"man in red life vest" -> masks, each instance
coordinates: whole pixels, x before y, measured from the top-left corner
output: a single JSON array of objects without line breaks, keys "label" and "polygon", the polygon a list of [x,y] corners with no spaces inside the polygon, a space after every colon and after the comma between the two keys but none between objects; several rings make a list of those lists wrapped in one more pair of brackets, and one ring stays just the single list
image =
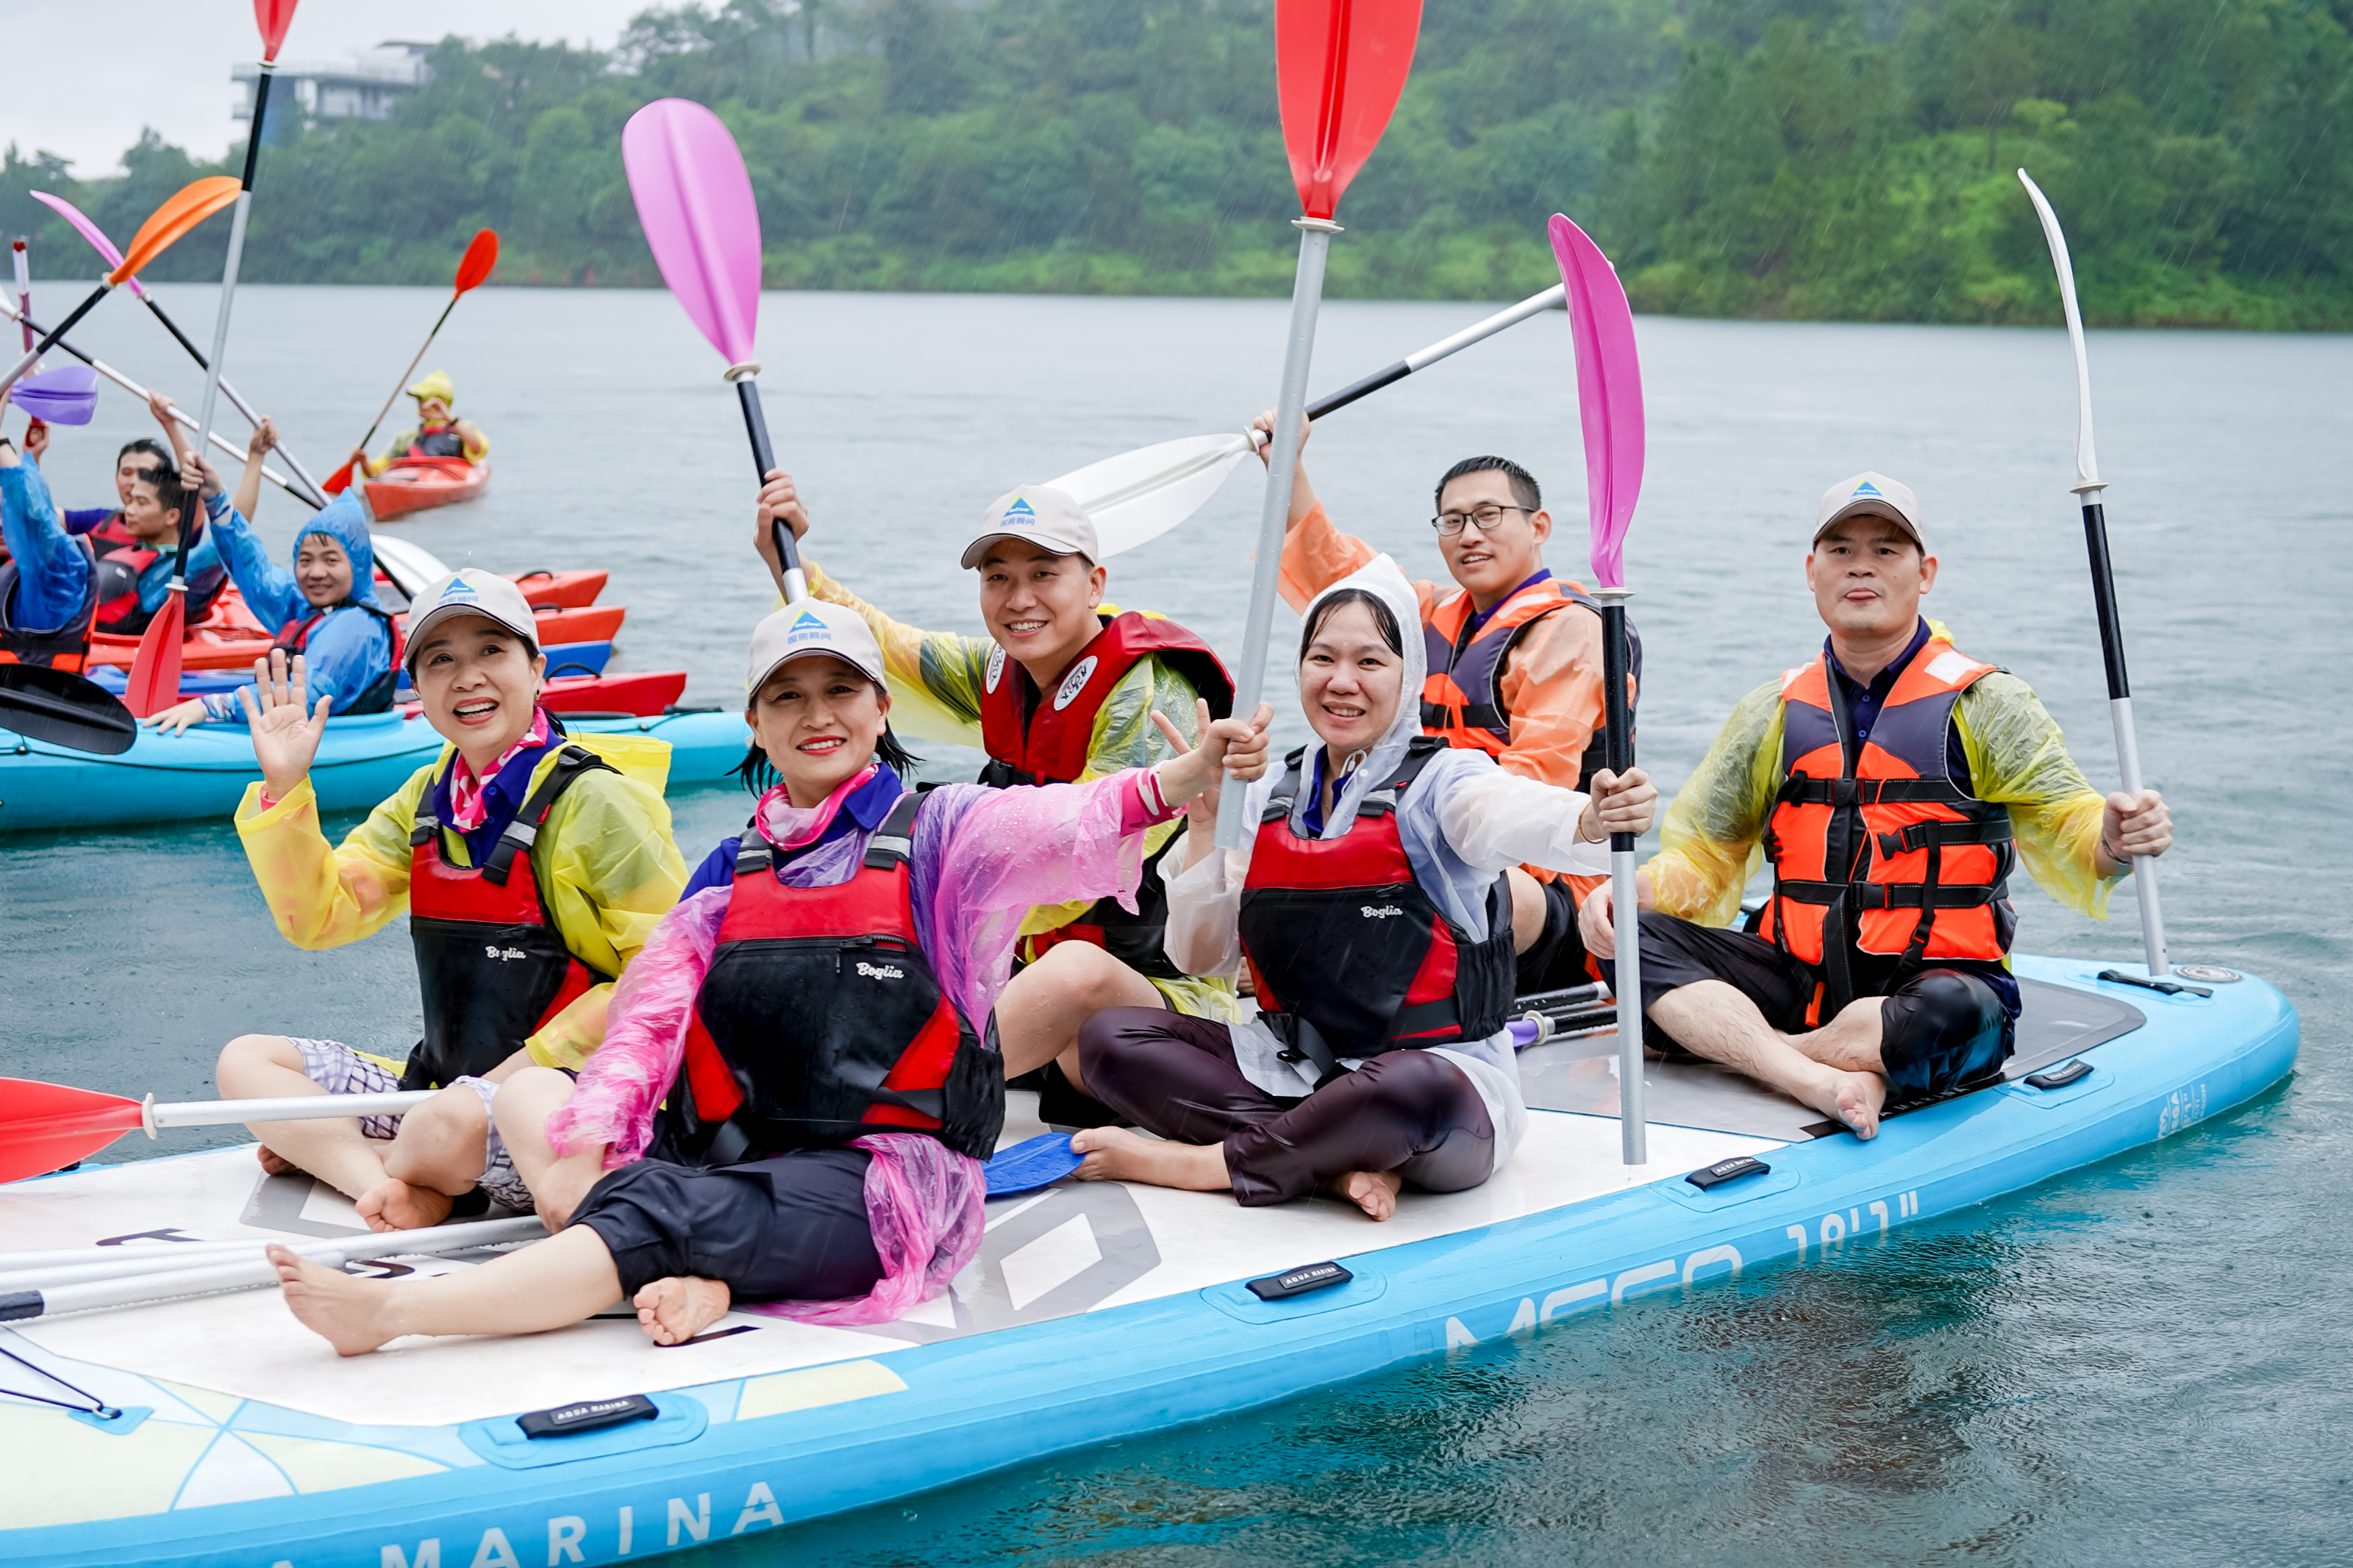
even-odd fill
[{"label": "man in red life vest", "polygon": [[[1744,697],[1664,818],[1661,852],[1641,872],[1641,988],[1651,1045],[1725,1063],[1847,1123],[1861,1139],[1875,1135],[1883,1104],[1991,1080],[2008,1058],[2021,1001],[2008,965],[2015,921],[2006,879],[2021,861],[2052,896],[2096,919],[2134,858],[2160,855],[2172,842],[2168,811],[2158,793],[2099,795],[2067,752],[2059,728],[2024,681],[1957,649],[1945,627],[1918,613],[1938,574],[1911,489],[1868,471],[1825,493],[1805,572],[1829,634],[1822,652]],[[1757,855],[1774,869],[1774,890],[1754,931],[1726,931]],[[1614,955],[1607,883],[1582,908],[1583,938],[1597,956]]]},{"label": "man in red life vest", "polygon": [[[1428,670],[1420,699],[1424,731],[1457,746],[1486,750],[1506,771],[1564,788],[1577,789],[1604,768],[1603,647],[1598,606],[1577,583],[1556,578],[1543,563],[1543,548],[1554,528],[1535,477],[1507,458],[1484,455],[1458,462],[1438,481],[1432,525],[1454,589],[1417,580]],[[1601,880],[1530,866],[1512,873],[1517,991],[1523,994],[1585,984],[1594,976],[1578,932],[1577,905]],[[1375,549],[1333,525],[1302,462],[1293,484],[1282,564],[1281,591],[1293,609],[1374,559]],[[1641,667],[1637,637],[1627,697],[1631,704]],[[1255,423],[1271,437],[1271,413]]]}]

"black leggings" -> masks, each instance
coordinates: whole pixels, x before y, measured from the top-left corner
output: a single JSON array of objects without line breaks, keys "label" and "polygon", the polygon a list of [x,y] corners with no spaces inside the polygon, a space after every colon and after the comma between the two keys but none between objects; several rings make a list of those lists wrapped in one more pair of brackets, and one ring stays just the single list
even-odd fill
[{"label": "black leggings", "polygon": [[1269,1205],[1303,1195],[1325,1181],[1352,1171],[1396,1172],[1416,1187],[1433,1192],[1459,1191],[1483,1184],[1493,1169],[1494,1132],[1484,1103],[1468,1077],[1454,1062],[1411,1047],[1384,1053],[1303,1099],[1271,1096],[1247,1080],[1237,1065],[1229,1027],[1222,1023],[1154,1008],[1118,1008],[1097,1013],[1082,1026],[1077,1041],[1088,1091],[1135,1122],[1165,1137],[1192,1144],[1223,1143],[1234,1197],[1243,1206]]},{"label": "black leggings", "polygon": [[882,1277],[864,1199],[864,1176],[871,1156],[860,1149],[810,1149],[725,1168],[696,1168],[645,1158],[600,1177],[570,1221],[594,1229],[610,1250],[627,1296],[660,1279],[691,1276],[723,1280],[735,1296],[746,1299],[829,1300],[864,1296]]}]

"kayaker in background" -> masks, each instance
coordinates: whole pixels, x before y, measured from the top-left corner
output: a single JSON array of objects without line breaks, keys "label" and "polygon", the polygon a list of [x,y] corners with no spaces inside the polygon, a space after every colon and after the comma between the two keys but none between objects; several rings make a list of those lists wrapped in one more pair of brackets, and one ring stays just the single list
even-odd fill
[{"label": "kayaker in background", "polygon": [[[1483,455],[1461,460],[1441,476],[1434,491],[1436,543],[1456,587],[1448,592],[1427,581],[1414,582],[1428,671],[1419,700],[1424,732],[1493,754],[1508,773],[1570,789],[1605,764],[1603,651],[1598,606],[1578,583],[1554,577],[1542,557],[1554,525],[1535,477],[1509,458]],[[1514,923],[1521,947],[1514,984],[1522,994],[1587,984],[1595,974],[1578,932],[1577,906],[1598,883],[1594,875],[1564,877],[1531,865],[1513,878]],[[1293,609],[1375,557],[1370,545],[1336,529],[1308,479],[1303,455],[1292,492],[1282,564],[1281,591]],[[1641,668],[1639,637],[1629,679],[1630,712]],[[1253,426],[1271,438],[1274,416],[1269,411]]]},{"label": "kayaker in background", "polygon": [[1144,834],[1226,768],[1250,778],[1264,767],[1265,724],[1197,718],[1202,743],[1168,762],[1076,784],[1000,791],[959,784],[913,794],[895,769],[883,649],[856,613],[807,601],[766,616],[752,637],[746,716],[757,748],[746,773],[774,776],[744,832],[707,857],[615,994],[605,1045],[573,1081],[551,1070],[519,1071],[498,1092],[498,1122],[554,1237],[457,1276],[378,1287],[273,1249],[290,1309],[344,1355],[363,1353],[400,1334],[509,1333],[554,1330],[627,1298],[657,1344],[690,1340],[742,1300],[769,1300],[779,1315],[840,1325],[888,1321],[940,1294],[977,1252],[983,1228],[984,1160],[1003,1123],[1004,1075],[988,1044],[990,1010],[1005,984],[1021,910],[1034,904],[1132,895],[1143,868]]},{"label": "kayaker in background", "polygon": [[434,583],[412,605],[406,662],[426,717],[448,745],[334,847],[322,836],[309,773],[325,731],[328,700],[308,698],[304,658],[276,650],[240,695],[262,774],[235,814],[240,838],[280,934],[312,952],[363,940],[405,911],[421,982],[426,1036],[403,1063],[323,1039],[251,1034],[228,1042],[216,1073],[226,1096],[278,1096],[444,1087],[448,1090],[406,1116],[258,1124],[266,1168],[303,1170],[356,1199],[362,1218],[378,1231],[437,1224],[470,1191],[516,1209],[531,1206],[488,1113],[495,1083],[530,1062],[576,1070],[602,1041],[611,988],[685,880],[663,795],[667,743],[634,734],[571,737],[537,700],[546,666],[522,590],[496,574],[467,568]]},{"label": "kayaker in background", "polygon": [[[2157,791],[2101,796],[2067,752],[2061,731],[2024,680],[1956,650],[1946,628],[1918,613],[1937,575],[1913,490],[1868,470],[1831,487],[1821,500],[1805,574],[1830,634],[1819,657],[1759,686],[1739,702],[1666,815],[1660,852],[1641,873],[1641,989],[1650,1044],[1725,1063],[1873,1138],[1890,1093],[1910,1100],[1989,1080],[2010,1057],[2021,997],[2008,965],[2015,923],[2006,880],[2020,860],[2053,898],[2097,920],[2130,858],[2160,855],[2172,842],[2168,811]],[[1753,931],[1726,930],[1759,862],[1772,865],[1775,889]],[[1583,905],[1584,940],[1605,961],[1615,954],[1607,884]]]},{"label": "kayaker in background", "polygon": [[1640,770],[1592,775],[1590,797],[1507,772],[1480,748],[1452,748],[1423,733],[1416,700],[1425,673],[1421,641],[1412,637],[1418,592],[1385,555],[1316,595],[1305,609],[1297,675],[1304,714],[1322,743],[1297,751],[1246,796],[1253,840],[1236,852],[1214,848],[1215,794],[1195,798],[1179,847],[1166,861],[1169,955],[1197,973],[1253,973],[1259,1014],[1232,1024],[1129,1007],[1095,1015],[1079,1031],[1083,1089],[1161,1138],[1106,1126],[1075,1133],[1082,1178],[1232,1193],[1245,1207],[1277,1204],[1324,1187],[1385,1221],[1405,1184],[1441,1193],[1480,1185],[1509,1160],[1528,1123],[1511,1032],[1514,950],[1506,869],[1527,862],[1580,874],[1607,866],[1609,833],[1647,830],[1656,794]]},{"label": "kayaker in background", "polygon": [[[382,605],[374,588],[374,559],[364,507],[359,495],[348,490],[305,521],[293,542],[291,572],[270,562],[248,517],[258,498],[263,459],[276,445],[275,425],[266,416],[251,437],[247,464],[234,501],[224,496],[208,463],[205,498],[214,541],[249,611],[265,626],[279,626],[275,647],[305,658],[306,689],[311,699],[327,699],[330,715],[388,712],[396,687],[397,623]],[[176,733],[199,721],[241,721],[242,709],[234,692],[206,693],[160,711],[142,722]]]},{"label": "kayaker in background", "polygon": [[350,456],[353,468],[370,477],[380,475],[393,463],[415,457],[460,458],[478,464],[487,458],[491,444],[477,424],[454,417],[454,384],[446,374],[437,370],[406,390],[417,402],[417,424],[391,439],[381,458],[370,459],[364,447],[355,447]]},{"label": "kayaker in background", "polygon": [[[892,690],[911,732],[982,750],[992,759],[977,782],[993,786],[1079,782],[1155,763],[1171,754],[1154,715],[1192,740],[1200,701],[1218,718],[1229,714],[1233,683],[1205,641],[1172,620],[1105,604],[1106,574],[1093,522],[1067,493],[1037,485],[998,498],[960,561],[977,574],[986,638],[923,630],[895,620],[804,558],[811,594],[860,613],[881,641]],[[1103,1007],[1166,1005],[1196,1017],[1229,1019],[1242,1012],[1229,981],[1194,978],[1166,959],[1160,879],[1147,874],[1133,910],[1110,899],[1040,907],[1024,918],[1014,983],[997,1008],[1004,1065],[1014,1078],[1039,1071],[1040,1117],[1051,1124],[1085,1126],[1109,1119],[1110,1111],[1071,1089],[1078,1026]],[[755,545],[782,586],[770,522],[781,518],[801,536],[810,521],[790,475],[776,469],[761,495]],[[1176,836],[1173,822],[1146,834],[1147,857],[1155,863]]]}]

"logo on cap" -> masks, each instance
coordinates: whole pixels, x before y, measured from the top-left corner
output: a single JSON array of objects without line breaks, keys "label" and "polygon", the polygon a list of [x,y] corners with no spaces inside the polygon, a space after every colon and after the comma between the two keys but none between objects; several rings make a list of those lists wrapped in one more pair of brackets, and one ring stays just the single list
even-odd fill
[{"label": "logo on cap", "polygon": [[1098,658],[1092,655],[1074,666],[1058,690],[1052,707],[1058,711],[1067,709],[1083,689],[1097,667]]},{"label": "logo on cap", "polygon": [[439,597],[444,604],[462,599],[479,599],[479,591],[462,579],[454,580]]},{"label": "logo on cap", "polygon": [[1883,494],[1876,487],[1868,480],[1864,480],[1852,492],[1852,496],[1858,497],[1865,495],[1879,496]]},{"label": "logo on cap", "polygon": [[1034,520],[1036,514],[1025,498],[1017,497],[1004,514],[1006,520],[1020,517]]},{"label": "logo on cap", "polygon": [[822,641],[829,638],[831,630],[825,622],[811,612],[804,611],[803,615],[792,625],[787,637],[787,646],[812,641]]}]

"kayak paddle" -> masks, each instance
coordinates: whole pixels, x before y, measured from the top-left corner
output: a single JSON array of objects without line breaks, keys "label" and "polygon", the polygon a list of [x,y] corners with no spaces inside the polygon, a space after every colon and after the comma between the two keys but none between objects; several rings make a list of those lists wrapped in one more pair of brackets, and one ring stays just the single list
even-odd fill
[{"label": "kayak paddle", "polygon": [[[364,448],[374,437],[450,314],[459,300],[487,279],[496,263],[499,243],[495,230],[485,228],[478,231],[462,255],[455,276],[452,298],[445,307],[358,446]],[[353,479],[353,464],[348,460],[330,476],[323,489],[328,495],[340,495]]]},{"label": "kayak paddle", "polygon": [[[201,453],[212,428],[264,128],[267,102],[276,69],[276,56],[295,9],[295,0],[255,0],[255,14],[264,45],[256,84],[254,105],[241,178],[236,194],[211,353],[198,417],[197,452]],[[143,633],[126,685],[125,704],[138,718],[148,718],[178,701],[187,566],[201,501],[201,478],[191,472],[184,476],[184,495],[174,565],[166,597]],[[133,272],[127,259],[116,271],[124,279]]]},{"label": "kayak paddle", "polygon": [[[1254,712],[1262,693],[1291,490],[1296,470],[1307,380],[1330,237],[1342,230],[1334,219],[1337,202],[1381,139],[1409,74],[1421,15],[1421,0],[1276,0],[1275,21],[1280,118],[1303,216],[1293,222],[1302,232],[1292,310],[1236,696],[1239,712]],[[1243,843],[1243,790],[1222,793],[1215,842],[1222,848],[1237,848]]]},{"label": "kayak paddle", "polygon": [[[2016,172],[2037,213],[2053,260],[2074,363],[2078,397],[2078,427],[2075,445],[2076,484],[2071,488],[2080,500],[2110,702],[2110,710],[2123,790],[2137,800],[2143,786],[2117,602],[2101,494],[2105,483],[2097,477],[2087,353],[2066,239],[2052,207],[2022,167]],[[2151,978],[2169,973],[2154,860],[2141,857],[2130,862],[2142,927],[2146,963]]]},{"label": "kayak paddle", "polygon": [[237,199],[238,181],[227,176],[212,176],[189,183],[159,205],[135,233],[124,259],[58,326],[50,331],[0,378],[1,396],[37,363],[41,356],[120,284],[143,268],[186,233]]},{"label": "kayak paddle", "polygon": [[85,365],[65,365],[26,375],[11,390],[11,400],[35,421],[47,424],[86,425],[95,414],[97,375]]},{"label": "kayak paddle", "polygon": [[[121,255],[96,224],[68,201],[47,193],[34,191],[27,194],[58,213],[111,266],[121,264]],[[203,353],[135,276],[125,279],[130,289],[201,369],[209,368]],[[307,471],[281,440],[273,447],[309,490],[313,506],[324,506],[325,496]],[[260,424],[260,414],[223,377],[220,391],[253,426]]]},{"label": "kayak paddle", "polygon": [[[338,1267],[354,1259],[423,1255],[539,1239],[546,1234],[543,1224],[531,1215],[382,1232],[323,1240],[300,1239],[290,1237],[249,1237],[224,1242],[172,1242],[151,1246],[57,1249],[46,1255],[0,1255],[0,1293],[42,1290],[103,1281],[143,1280],[160,1286],[171,1284],[192,1270],[264,1262],[263,1247],[275,1244],[313,1261]],[[49,1257],[56,1260],[23,1265],[18,1257]]]},{"label": "kayak paddle", "polygon": [[[1265,438],[1253,432],[1178,438],[1099,461],[1046,482],[1073,496],[1094,521],[1105,558],[1134,548],[1185,522],[1217,490],[1241,459],[1262,446]],[[1305,419],[1311,423],[1563,301],[1563,289],[1557,284],[1306,405]]]},{"label": "kayak paddle", "polygon": [[0,666],[0,725],[25,737],[102,756],[118,755],[130,749],[137,737],[137,721],[115,696],[80,675],[41,665],[11,663]]},{"label": "kayak paddle", "polygon": [[[1567,291],[1575,353],[1579,412],[1587,467],[1591,562],[1603,625],[1607,765],[1620,775],[1634,765],[1634,747],[1628,700],[1629,647],[1624,603],[1632,592],[1624,584],[1623,543],[1641,484],[1645,448],[1644,410],[1630,308],[1614,268],[1598,246],[1566,216],[1555,215],[1548,232]],[[1622,1160],[1628,1166],[1647,1164],[1635,835],[1612,833],[1611,861]]]},{"label": "kayak paddle", "polygon": [[[718,116],[701,103],[676,98],[655,100],[634,113],[623,130],[624,167],[645,236],[666,284],[707,342],[728,362],[723,377],[737,389],[761,484],[776,464],[756,384],[760,365],[750,358],[755,347],[761,278],[761,235],[756,205],[739,147]],[[787,605],[808,596],[793,531],[779,520],[774,525]]]},{"label": "kayak paddle", "polygon": [[[162,1129],[400,1113],[432,1097],[433,1090],[184,1102],[157,1104],[151,1094],[144,1101],[36,1080],[0,1079],[0,1183],[49,1173],[96,1152],[129,1132],[144,1131],[152,1140]],[[4,666],[0,672],[37,668],[30,666]]]},{"label": "kayak paddle", "polygon": [[[78,360],[93,374],[113,383],[143,403],[148,399],[149,391],[111,366],[87,354],[60,336],[52,346]],[[315,509],[321,504],[278,471],[264,465],[263,476],[293,498]],[[64,370],[75,367],[65,367],[20,380],[12,395],[22,403],[28,388],[63,376]],[[242,462],[247,455],[217,431],[210,432],[211,446],[223,454]],[[0,317],[23,321],[32,331],[41,331],[29,318],[0,300]],[[195,431],[197,421],[176,405],[172,411],[175,421],[184,427]]]}]

